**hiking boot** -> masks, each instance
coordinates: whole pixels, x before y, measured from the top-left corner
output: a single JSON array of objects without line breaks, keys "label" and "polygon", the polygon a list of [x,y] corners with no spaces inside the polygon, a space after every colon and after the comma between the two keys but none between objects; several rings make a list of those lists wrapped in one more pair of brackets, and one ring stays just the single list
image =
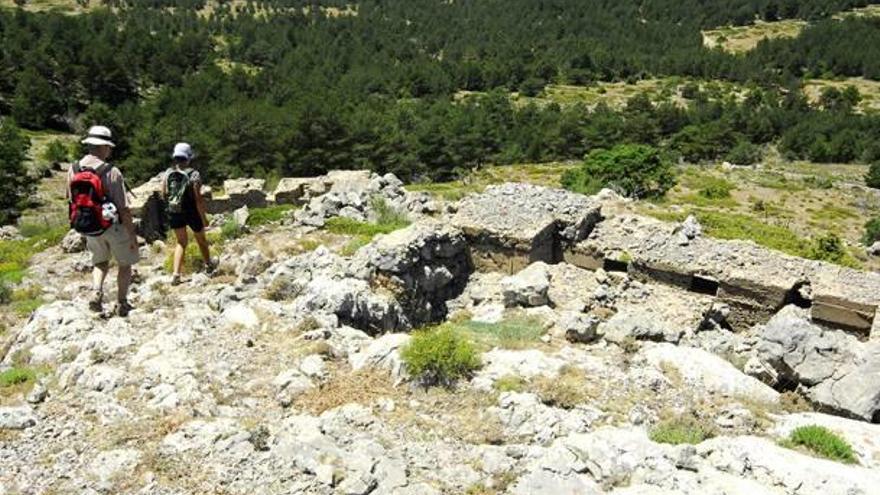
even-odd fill
[{"label": "hiking boot", "polygon": [[122,317],[127,317],[129,313],[133,308],[128,302],[127,300],[123,300],[118,302],[115,311],[116,315]]},{"label": "hiking boot", "polygon": [[89,299],[88,306],[90,310],[97,313],[101,313],[103,309],[103,295],[102,291],[94,291],[93,296]]},{"label": "hiking boot", "polygon": [[180,285],[182,282],[181,275],[179,274],[173,274],[171,281],[171,285],[174,286]]}]

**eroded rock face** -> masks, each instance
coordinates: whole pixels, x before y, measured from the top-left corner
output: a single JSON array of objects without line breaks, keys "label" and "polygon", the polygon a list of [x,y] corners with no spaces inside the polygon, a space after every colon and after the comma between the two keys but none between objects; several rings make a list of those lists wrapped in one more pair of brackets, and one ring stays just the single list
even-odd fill
[{"label": "eroded rock face", "polygon": [[824,330],[811,322],[806,311],[793,306],[786,306],[765,325],[761,334],[760,356],[764,363],[775,372],[774,383],[777,387],[789,389],[799,388],[804,390],[806,397],[820,409],[869,421],[880,422],[880,343],[874,341],[862,343],[852,336],[840,331]]}]

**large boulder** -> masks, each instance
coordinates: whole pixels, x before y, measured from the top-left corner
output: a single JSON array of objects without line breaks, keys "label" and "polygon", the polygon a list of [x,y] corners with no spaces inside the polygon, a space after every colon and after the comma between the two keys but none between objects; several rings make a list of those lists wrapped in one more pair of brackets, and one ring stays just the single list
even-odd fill
[{"label": "large boulder", "polygon": [[275,203],[280,205],[285,204],[301,205],[303,204],[311,186],[321,179],[318,178],[284,178],[279,181],[272,195]]},{"label": "large boulder", "polygon": [[130,191],[131,200],[130,207],[132,214],[136,219],[137,234],[149,242],[166,238],[169,227],[167,219],[167,206],[161,195],[164,174],[160,174]]},{"label": "large boulder", "polygon": [[86,248],[86,241],[84,236],[72,229],[64,236],[61,242],[61,248],[64,253],[76,253],[84,251]]},{"label": "large boulder", "polygon": [[765,365],[774,372],[774,385],[780,388],[800,390],[819,410],[873,422],[880,421],[880,342],[872,341],[863,343],[853,336],[840,331],[827,330],[812,323],[806,310],[793,306],[787,306],[778,312],[764,327],[760,334],[759,356]]},{"label": "large boulder", "polygon": [[264,190],[265,184],[265,180],[261,179],[247,178],[241,179],[232,179],[224,181],[224,191],[235,209],[243,206],[247,206],[251,208],[267,207],[267,196]]}]

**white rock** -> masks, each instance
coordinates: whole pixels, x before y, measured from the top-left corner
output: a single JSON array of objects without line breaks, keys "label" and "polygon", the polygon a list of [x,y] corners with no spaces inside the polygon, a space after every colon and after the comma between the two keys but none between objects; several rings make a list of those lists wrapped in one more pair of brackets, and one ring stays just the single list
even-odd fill
[{"label": "white rock", "polygon": [[766,402],[778,402],[779,395],[775,390],[740,371],[724,359],[697,348],[681,347],[665,343],[646,345],[639,354],[658,370],[667,364],[677,369],[688,386],[695,387],[695,390],[716,393],[731,397],[747,397],[751,399]]},{"label": "white rock", "polygon": [[222,314],[222,318],[228,325],[237,325],[249,328],[255,328],[259,326],[260,320],[257,314],[250,307],[243,304],[236,304],[225,309]]},{"label": "white rock", "polygon": [[360,351],[349,356],[349,363],[355,371],[368,367],[385,368],[390,370],[392,376],[396,379],[400,379],[404,377],[403,363],[400,356],[400,348],[406,345],[410,340],[410,335],[406,334],[386,334],[374,340],[368,345]]},{"label": "white rock", "polygon": [[97,454],[93,459],[89,465],[89,472],[103,485],[102,488],[109,489],[113,482],[122,482],[133,474],[135,469],[139,463],[142,455],[139,451],[131,449],[115,449],[117,450],[104,451]]},{"label": "white rock", "polygon": [[548,295],[550,284],[550,278],[546,263],[537,262],[530,265],[516,274],[505,278],[501,282],[505,305],[509,307],[518,305],[529,306],[540,306],[545,305],[549,302]]},{"label": "white rock", "polygon": [[34,426],[36,423],[37,419],[32,409],[26,406],[21,406],[17,407],[0,407],[0,430],[4,429],[21,430]]}]

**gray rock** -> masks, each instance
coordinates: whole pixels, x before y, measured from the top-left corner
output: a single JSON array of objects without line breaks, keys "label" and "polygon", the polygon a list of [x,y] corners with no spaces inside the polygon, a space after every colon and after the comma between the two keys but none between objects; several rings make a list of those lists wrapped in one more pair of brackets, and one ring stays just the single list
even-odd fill
[{"label": "gray rock", "polygon": [[537,262],[530,265],[515,275],[507,277],[501,281],[505,306],[511,307],[519,305],[532,307],[549,304],[548,293],[550,285],[550,278],[546,263]]},{"label": "gray rock", "polygon": [[270,261],[265,258],[261,251],[254,249],[243,254],[240,258],[235,270],[236,275],[243,280],[253,280],[265,270],[270,265]]},{"label": "gray rock", "polygon": [[666,343],[647,345],[639,354],[649,363],[659,370],[669,366],[676,368],[686,386],[698,393],[717,394],[730,397],[748,397],[759,402],[774,403],[778,401],[778,393],[774,390],[756,379],[745,374],[723,359],[700,349],[676,346]]},{"label": "gray rock", "polygon": [[693,215],[689,215],[675,231],[677,241],[679,245],[687,245],[694,239],[698,237],[702,234],[702,228],[699,222]]},{"label": "gray rock", "polygon": [[0,240],[4,241],[11,240],[20,240],[23,238],[20,234],[19,229],[14,225],[7,225],[3,226],[0,226]]},{"label": "gray rock", "polygon": [[404,378],[405,374],[402,361],[400,357],[400,348],[406,345],[410,340],[410,335],[406,334],[386,334],[374,340],[362,350],[349,356],[349,363],[355,371],[370,367],[385,368],[390,370],[391,374],[396,380],[400,380]]},{"label": "gray rock", "polygon": [[86,238],[74,230],[72,228],[64,237],[61,242],[61,248],[64,253],[75,253],[84,251],[86,247]]},{"label": "gray rock", "polygon": [[4,429],[21,430],[36,426],[37,419],[32,409],[26,406],[19,406],[17,407],[0,407],[0,430]]},{"label": "gray rock", "polygon": [[565,311],[560,314],[557,322],[557,326],[569,342],[580,343],[589,343],[593,342],[599,338],[597,330],[600,322],[598,318],[594,316],[572,311]]},{"label": "gray rock", "polygon": [[239,208],[233,211],[232,218],[236,225],[241,228],[246,228],[247,224],[250,214],[249,209],[247,205],[244,205]]},{"label": "gray rock", "polygon": [[675,342],[679,341],[684,330],[666,322],[657,315],[637,309],[627,309],[613,315],[609,320],[599,325],[599,332],[605,340],[620,345],[631,339],[661,342],[659,341]]},{"label": "gray rock", "polygon": [[867,253],[872,256],[876,256],[880,255],[880,241],[877,241],[867,248]]},{"label": "gray rock", "polygon": [[265,185],[265,180],[261,179],[246,178],[244,179],[232,179],[224,181],[223,187],[232,208],[239,208],[243,206],[254,208],[266,207],[267,203],[267,198],[266,194],[263,190]]},{"label": "gray rock", "polygon": [[302,294],[295,302],[295,309],[305,315],[314,312],[322,312],[336,315],[341,322],[372,333],[376,332],[410,328],[410,324],[398,302],[390,296],[374,293],[367,282],[352,278],[335,279],[330,277],[320,276],[310,281],[304,288]]},{"label": "gray rock", "polygon": [[862,343],[852,336],[839,331],[829,331],[815,325],[809,320],[805,310],[792,306],[787,306],[778,312],[766,325],[760,335],[759,356],[768,369],[772,369],[777,384],[790,388],[799,387],[815,406],[825,411],[870,421],[877,421],[880,416],[880,342],[874,341]]}]

